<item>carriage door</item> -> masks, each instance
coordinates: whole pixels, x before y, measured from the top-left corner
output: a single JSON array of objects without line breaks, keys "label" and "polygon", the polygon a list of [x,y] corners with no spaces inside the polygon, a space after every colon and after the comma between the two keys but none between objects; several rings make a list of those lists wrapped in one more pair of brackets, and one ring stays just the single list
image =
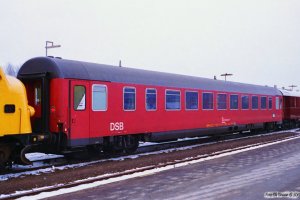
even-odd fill
[{"label": "carriage door", "polygon": [[71,81],[70,88],[71,93],[70,98],[71,99],[70,104],[70,133],[71,145],[85,145],[89,138],[89,122],[90,98],[90,94],[89,83],[86,81]]},{"label": "carriage door", "polygon": [[49,84],[49,80],[47,76],[47,74],[19,74],[18,77],[23,83],[25,86],[28,99],[28,104],[34,108],[35,112],[34,116],[31,119],[32,131],[35,133],[49,133],[49,91],[50,93]]}]

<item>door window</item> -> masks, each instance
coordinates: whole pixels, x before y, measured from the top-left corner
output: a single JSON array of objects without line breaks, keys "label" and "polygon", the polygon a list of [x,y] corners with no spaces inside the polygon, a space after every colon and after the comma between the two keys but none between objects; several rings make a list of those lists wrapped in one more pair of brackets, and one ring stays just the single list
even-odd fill
[{"label": "door window", "polygon": [[84,86],[74,86],[74,110],[85,110],[86,104],[86,90]]},{"label": "door window", "polygon": [[35,100],[35,105],[40,105],[41,103],[41,86],[39,85],[37,86],[36,86],[34,90]]},{"label": "door window", "polygon": [[281,99],[278,98],[280,97],[276,97],[276,110],[282,109],[281,108]]}]

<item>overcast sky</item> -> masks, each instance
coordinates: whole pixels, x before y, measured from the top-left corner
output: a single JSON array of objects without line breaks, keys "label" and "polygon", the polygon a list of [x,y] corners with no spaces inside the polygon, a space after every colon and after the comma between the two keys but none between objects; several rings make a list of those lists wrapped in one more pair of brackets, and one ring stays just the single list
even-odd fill
[{"label": "overcast sky", "polygon": [[229,80],[254,84],[286,86],[293,84],[300,86],[300,0],[294,0],[188,0],[89,0],[0,0],[0,65],[5,65],[9,62],[15,65],[20,65],[32,57],[45,56],[45,41],[49,40],[61,45],[61,48],[49,50],[49,55],[58,56],[64,58],[106,64],[117,65],[121,58],[123,66],[211,78],[215,75],[221,80],[220,74],[227,72],[235,74]]}]

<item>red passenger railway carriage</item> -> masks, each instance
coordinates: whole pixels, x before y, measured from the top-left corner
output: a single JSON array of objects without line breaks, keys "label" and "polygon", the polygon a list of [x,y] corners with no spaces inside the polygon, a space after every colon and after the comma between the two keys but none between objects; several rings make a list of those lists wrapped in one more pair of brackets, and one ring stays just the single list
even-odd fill
[{"label": "red passenger railway carriage", "polygon": [[27,90],[29,104],[35,108],[36,113],[32,120],[32,128],[37,140],[43,140],[48,141],[49,146],[54,145],[59,150],[64,150],[69,148],[85,146],[98,146],[131,151],[136,148],[139,140],[148,140],[152,141],[173,139],[183,137],[223,133],[255,129],[266,127],[272,127],[282,122],[282,95],[280,91],[274,88],[261,86],[187,76],[136,69],[45,57],[29,59],[21,68],[17,77],[23,81]]}]

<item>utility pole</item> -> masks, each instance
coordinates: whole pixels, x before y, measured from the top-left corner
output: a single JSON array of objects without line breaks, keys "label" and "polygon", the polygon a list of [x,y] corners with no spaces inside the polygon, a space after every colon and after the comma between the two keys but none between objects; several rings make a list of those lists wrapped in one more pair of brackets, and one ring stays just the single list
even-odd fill
[{"label": "utility pole", "polygon": [[293,84],[289,86],[287,86],[291,88],[291,91],[293,91],[293,88],[297,87],[297,85],[293,85]]},{"label": "utility pole", "polygon": [[226,79],[227,76],[231,76],[234,75],[229,73],[225,73],[220,75],[225,77],[225,82],[226,80],[227,82],[227,77]]},{"label": "utility pole", "polygon": [[46,47],[45,45],[46,52],[46,56],[48,56],[48,49],[53,48],[58,48],[62,46],[60,45],[54,45],[54,42],[50,41],[46,41]]}]

